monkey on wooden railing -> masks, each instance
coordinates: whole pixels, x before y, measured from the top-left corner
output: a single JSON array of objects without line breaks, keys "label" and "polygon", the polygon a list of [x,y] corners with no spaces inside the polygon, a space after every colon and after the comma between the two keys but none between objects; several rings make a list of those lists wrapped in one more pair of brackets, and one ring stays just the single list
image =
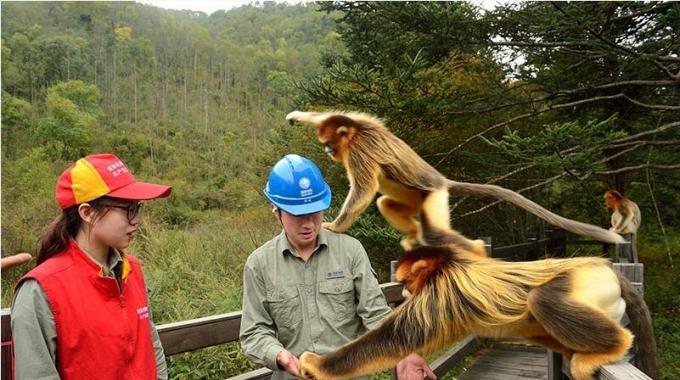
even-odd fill
[{"label": "monkey on wooden railing", "polygon": [[[424,247],[406,252],[397,265],[397,280],[404,283],[408,299],[390,314],[380,326],[334,351],[321,356],[307,352],[300,357],[300,372],[306,379],[329,380],[360,376],[391,367],[402,358],[414,352],[425,355],[451,345],[469,335],[496,337],[519,336],[564,354],[569,361],[573,380],[590,380],[601,366],[621,359],[631,346],[635,334],[641,370],[654,379],[657,375],[656,346],[648,308],[641,296],[624,276],[614,271],[610,262],[603,258],[587,257],[564,259],[550,259],[527,262],[505,262],[452,246]],[[630,319],[630,331],[619,323],[625,311]]]},{"label": "monkey on wooden railing", "polygon": [[[557,226],[574,233],[589,236],[608,243],[621,243],[625,240],[618,234],[592,225],[571,220],[555,214],[511,190],[493,185],[458,182],[446,178],[424,160],[403,141],[390,132],[377,117],[355,112],[331,112],[323,113],[295,111],[288,114],[286,118],[290,123],[299,122],[314,125],[317,129],[317,137],[333,160],[342,162],[347,172],[350,189],[340,212],[333,222],[324,224],[324,228],[337,232],[344,232],[367,207],[377,192],[384,194],[376,200],[379,211],[391,225],[406,235],[402,242],[403,249],[411,249],[417,242],[433,246],[453,243],[481,255],[485,254],[484,242],[480,240],[470,240],[451,227],[449,211],[449,189],[460,194],[495,197],[512,203]],[[414,216],[420,216],[420,221],[415,220]]]},{"label": "monkey on wooden railing", "polygon": [[619,234],[636,234],[641,222],[641,213],[637,204],[615,190],[609,190],[605,192],[604,197],[607,207],[613,210],[611,217],[611,226],[609,230]]},{"label": "monkey on wooden railing", "polygon": [[639,262],[637,247],[637,231],[641,223],[641,213],[637,204],[626,197],[616,190],[607,190],[604,195],[605,203],[608,208],[613,210],[611,217],[611,226],[609,230],[618,234],[625,235],[630,234],[632,257],[628,258],[634,262]]}]

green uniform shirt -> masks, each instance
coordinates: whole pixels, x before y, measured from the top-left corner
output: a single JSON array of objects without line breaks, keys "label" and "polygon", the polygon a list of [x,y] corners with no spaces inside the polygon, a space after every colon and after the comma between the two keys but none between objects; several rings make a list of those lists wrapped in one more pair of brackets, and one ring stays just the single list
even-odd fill
[{"label": "green uniform shirt", "polygon": [[256,362],[274,370],[273,380],[292,377],[276,365],[276,356],[284,348],[299,357],[305,350],[324,355],[362,334],[368,329],[374,329],[390,311],[365,251],[359,241],[346,235],[333,233],[322,229],[318,237],[318,245],[308,261],[304,262],[291,246],[283,232],[253,252],[247,259],[244,270],[242,319],[240,333],[241,346],[247,356]]},{"label": "green uniform shirt", "polygon": [[[53,379],[57,380],[60,378],[56,367],[57,335],[55,320],[48,299],[39,283],[33,279],[26,279],[21,285],[15,295],[11,312],[11,326],[14,343],[15,363],[15,379]],[[152,339],[155,354],[158,378],[162,380],[168,378],[167,367],[160,339],[150,314],[149,320],[151,324]],[[102,268],[106,276],[119,278],[123,262],[120,253],[113,248],[109,256],[107,266]]]}]

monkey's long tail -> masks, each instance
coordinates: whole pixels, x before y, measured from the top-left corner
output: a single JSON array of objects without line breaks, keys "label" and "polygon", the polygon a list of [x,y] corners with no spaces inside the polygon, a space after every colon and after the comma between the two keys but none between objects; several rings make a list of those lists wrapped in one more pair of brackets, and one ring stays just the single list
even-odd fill
[{"label": "monkey's long tail", "polygon": [[625,239],[618,234],[593,225],[568,219],[551,212],[534,202],[511,190],[495,185],[467,183],[448,180],[448,185],[449,189],[465,194],[477,196],[488,196],[497,198],[511,203],[545,220],[551,224],[562,228],[573,233],[591,237],[601,241],[616,244],[624,243]]},{"label": "monkey's long tail", "polygon": [[648,308],[642,297],[632,285],[629,280],[621,274],[617,272],[623,298],[626,303],[626,312],[630,320],[630,330],[634,333],[637,344],[637,352],[639,359],[639,368],[650,377],[654,379],[658,378],[658,367],[656,343],[651,322],[651,316]]}]

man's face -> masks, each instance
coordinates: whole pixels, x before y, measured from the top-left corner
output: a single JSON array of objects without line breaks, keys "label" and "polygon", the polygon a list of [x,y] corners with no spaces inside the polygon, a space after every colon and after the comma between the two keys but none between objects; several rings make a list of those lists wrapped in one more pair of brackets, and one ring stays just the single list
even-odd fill
[{"label": "man's face", "polygon": [[280,218],[285,232],[291,244],[297,248],[305,248],[311,245],[315,245],[317,237],[321,228],[323,217],[323,210],[315,213],[295,216],[280,209]]}]

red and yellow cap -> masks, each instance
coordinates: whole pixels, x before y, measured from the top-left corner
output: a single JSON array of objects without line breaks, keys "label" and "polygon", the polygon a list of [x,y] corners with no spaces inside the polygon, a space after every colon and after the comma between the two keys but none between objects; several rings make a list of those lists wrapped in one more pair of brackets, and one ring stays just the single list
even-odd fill
[{"label": "red and yellow cap", "polygon": [[171,187],[163,185],[137,182],[125,164],[116,156],[112,154],[99,154],[83,157],[64,171],[59,178],[56,188],[56,197],[62,209],[93,200],[105,195],[111,197],[129,200],[144,200],[167,197],[171,192]]}]

